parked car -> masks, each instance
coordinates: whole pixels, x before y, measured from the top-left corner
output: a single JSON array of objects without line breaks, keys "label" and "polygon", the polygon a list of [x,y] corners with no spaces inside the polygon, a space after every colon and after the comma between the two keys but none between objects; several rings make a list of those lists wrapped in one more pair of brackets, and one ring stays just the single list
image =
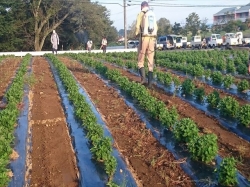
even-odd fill
[{"label": "parked car", "polygon": [[178,49],[182,48],[183,44],[182,43],[182,37],[181,36],[177,36],[176,38],[176,42],[175,47]]},{"label": "parked car", "polygon": [[201,37],[202,36],[193,36],[191,40],[191,45],[192,49],[199,48],[197,49],[201,49],[202,44]]},{"label": "parked car", "polygon": [[169,35],[165,36],[162,36],[158,37],[157,42],[157,46],[159,46],[157,47],[162,46],[162,50],[173,49],[174,49],[173,37]]},{"label": "parked car", "polygon": [[190,48],[191,46],[190,47],[190,42],[187,41],[187,37],[185,35],[184,38],[183,36],[181,40],[182,42],[182,48],[187,49],[185,48]]},{"label": "parked car", "polygon": [[139,41],[137,40],[130,40],[132,41],[128,41],[128,43],[127,47],[130,48],[137,48],[139,44]]},{"label": "parked car", "polygon": [[220,34],[213,34],[212,33],[211,38],[209,42],[210,43],[206,43],[209,45],[207,46],[211,48],[220,47],[223,43],[222,38]]}]

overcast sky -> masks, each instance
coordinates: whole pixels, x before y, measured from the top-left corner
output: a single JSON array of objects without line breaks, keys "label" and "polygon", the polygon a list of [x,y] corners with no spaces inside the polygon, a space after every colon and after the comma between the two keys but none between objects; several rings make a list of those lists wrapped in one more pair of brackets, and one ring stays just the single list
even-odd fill
[{"label": "overcast sky", "polygon": [[[185,25],[185,19],[190,13],[194,12],[198,14],[201,20],[208,19],[209,24],[213,23],[213,14],[217,13],[222,9],[227,7],[227,5],[245,5],[250,3],[250,0],[153,0],[155,1],[150,0],[149,5],[152,5],[154,13],[155,13],[157,20],[163,17],[167,18],[172,25],[174,22],[181,23],[181,25]],[[106,6],[110,13],[110,19],[114,22],[113,25],[119,30],[124,28],[124,17],[123,0],[97,0],[101,5]],[[136,19],[136,17],[140,10],[140,6],[141,0],[130,0],[126,0],[127,5],[126,9],[127,19],[127,29]],[[168,7],[175,5],[198,5],[221,6],[219,7]],[[92,2],[96,2],[96,0],[91,0]],[[104,4],[106,3],[114,3],[112,4]],[[129,3],[132,6],[128,6]],[[226,7],[220,7],[224,5]]]}]

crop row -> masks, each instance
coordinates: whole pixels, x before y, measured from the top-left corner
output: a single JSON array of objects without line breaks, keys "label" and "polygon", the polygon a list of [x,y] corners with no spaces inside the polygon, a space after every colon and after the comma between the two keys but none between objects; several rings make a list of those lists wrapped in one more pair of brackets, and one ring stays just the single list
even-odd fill
[{"label": "crop row", "polygon": [[117,162],[114,156],[112,156],[112,143],[110,138],[104,136],[103,128],[97,123],[97,119],[95,115],[92,111],[84,96],[79,93],[79,89],[77,85],[75,80],[70,72],[65,65],[64,65],[54,56],[50,54],[47,55],[57,69],[60,77],[68,93],[69,100],[73,103],[75,109],[75,113],[76,117],[82,121],[82,126],[86,129],[87,133],[87,137],[88,137],[92,146],[90,150],[96,160],[101,163],[104,168],[106,173],[109,177],[108,185],[112,186],[116,186],[112,181],[112,177],[116,170]]},{"label": "crop row", "polygon": [[[181,62],[175,63],[177,62],[172,61],[172,58],[168,58],[164,59],[156,59],[156,65],[181,72],[183,72],[183,74],[188,74],[192,76],[196,79],[196,77],[202,77],[204,76],[206,80],[216,86],[222,86],[227,89],[234,83],[237,87],[238,92],[241,93],[250,88],[249,81],[245,80],[244,79],[240,81],[233,76],[234,75],[228,74],[224,75],[221,71],[216,70],[214,71],[209,70],[211,69],[206,69],[204,64],[200,63],[196,63],[194,64],[185,62]],[[132,60],[128,61],[123,61],[122,57],[116,58],[117,54],[118,53],[110,53],[105,56],[102,56],[98,55],[98,57],[106,58],[104,59],[109,62],[113,62],[121,66],[130,66],[136,68],[136,57]],[[238,65],[227,63],[223,61],[223,64],[221,64],[221,68],[216,68],[221,70],[227,68],[229,72],[233,73],[237,68],[238,72],[240,72],[245,75],[248,71],[248,66],[242,63],[236,64]],[[167,53],[163,55],[170,56],[179,55],[179,53]],[[245,53],[240,51],[239,52],[240,54],[243,53],[243,57],[240,58],[245,58]],[[220,66],[219,64],[216,65]],[[126,59],[126,57],[123,58]]]},{"label": "crop row", "polygon": [[[169,129],[173,132],[177,142],[186,143],[192,158],[196,160],[202,161],[206,163],[210,163],[214,159],[217,154],[218,150],[217,141],[217,136],[214,134],[201,134],[195,122],[188,118],[183,118],[179,120],[179,116],[175,108],[167,109],[163,102],[150,95],[149,91],[142,85],[135,82],[130,82],[128,78],[121,75],[118,70],[110,70],[100,62],[94,60],[90,58],[79,55],[69,54],[72,57],[83,62],[87,66],[93,68],[104,76],[106,76],[111,80],[117,83],[120,87],[123,90],[137,100],[140,107],[146,110],[150,115],[152,117],[160,121],[162,126]],[[222,163],[223,167],[220,167],[219,172],[219,183],[224,184],[236,184],[236,175],[235,162],[234,158],[225,158]],[[231,173],[226,172],[223,168],[229,168]],[[232,165],[228,165],[228,161],[235,163]]]},{"label": "crop row", "polygon": [[[248,71],[248,58],[249,60],[248,52],[244,50],[235,51],[237,50],[227,51],[218,51],[214,50],[212,51],[198,51],[178,52],[156,52],[156,56],[155,60],[156,64],[163,65],[167,65],[171,64],[174,67],[179,68],[184,64],[188,66],[200,64],[203,67],[207,74],[210,72],[215,70],[220,71],[223,73],[226,73],[246,75]],[[115,57],[118,61],[120,59],[133,60],[137,59],[136,53],[131,52],[129,53],[110,53],[106,55],[109,58]]]},{"label": "crop row", "polygon": [[7,104],[6,108],[4,110],[0,111],[0,186],[6,186],[8,183],[10,179],[8,175],[9,169],[7,169],[10,159],[10,155],[12,152],[12,145],[14,141],[14,133],[15,124],[17,120],[19,114],[19,110],[18,105],[22,100],[24,91],[25,77],[25,75],[27,71],[27,66],[30,62],[31,56],[30,54],[27,54],[23,59],[20,67],[15,77],[11,86],[8,90],[6,94]]},{"label": "crop row", "polygon": [[[186,79],[185,81],[181,83],[178,77],[174,76],[167,72],[163,72],[158,70],[154,70],[154,74],[156,75],[158,81],[167,86],[170,86],[173,82],[175,86],[175,92],[180,89],[183,94],[188,95],[194,96],[195,100],[199,103],[204,102],[208,103],[207,107],[216,108],[220,112],[221,116],[229,117],[238,121],[238,123],[243,125],[250,128],[250,105],[247,104],[240,106],[239,102],[234,98],[230,96],[227,96],[221,99],[219,92],[215,91],[207,95],[205,95],[204,87],[195,87],[194,81],[190,79]],[[135,62],[131,61],[125,62],[120,60],[120,62],[114,59],[110,62],[120,66],[125,67],[132,70],[137,71],[137,66]],[[238,89],[244,90],[248,87],[248,83],[246,80],[242,80],[238,85]],[[230,76],[225,76],[225,84],[228,84],[227,78]],[[218,77],[214,76],[214,81],[218,80]]]}]

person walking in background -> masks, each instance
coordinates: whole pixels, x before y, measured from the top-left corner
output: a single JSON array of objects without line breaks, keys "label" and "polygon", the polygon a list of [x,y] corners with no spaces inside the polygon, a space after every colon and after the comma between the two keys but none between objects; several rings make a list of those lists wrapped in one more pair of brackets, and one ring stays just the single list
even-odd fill
[{"label": "person walking in background", "polygon": [[102,40],[101,50],[102,49],[103,49],[103,53],[106,53],[107,41],[106,37],[104,36]]},{"label": "person walking in background", "polygon": [[90,53],[91,51],[92,45],[93,43],[91,39],[89,39],[87,43],[87,49]]},{"label": "person walking in background", "polygon": [[155,15],[154,14],[149,8],[148,2],[144,1],[141,4],[141,12],[137,15],[136,26],[136,37],[139,37],[138,56],[138,64],[139,71],[141,78],[141,84],[146,84],[146,82],[144,64],[145,55],[147,56],[148,62],[148,70],[149,68],[148,77],[148,87],[150,88],[152,87],[153,75],[154,60],[155,48],[156,39],[158,27],[157,27]]},{"label": "person walking in background", "polygon": [[51,36],[52,51],[53,55],[55,52],[57,55],[57,51],[59,43],[59,37],[55,30],[53,30],[53,32]]}]

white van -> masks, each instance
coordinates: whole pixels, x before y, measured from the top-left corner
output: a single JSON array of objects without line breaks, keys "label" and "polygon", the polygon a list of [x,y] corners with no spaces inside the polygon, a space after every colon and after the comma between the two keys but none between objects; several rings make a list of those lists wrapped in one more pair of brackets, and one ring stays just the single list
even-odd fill
[{"label": "white van", "polygon": [[222,45],[223,43],[223,42],[222,38],[220,34],[212,34],[209,42],[208,45],[210,48],[218,47]]},{"label": "white van", "polygon": [[232,46],[233,45],[235,45],[233,46],[238,45],[238,38],[237,38],[235,33],[226,33],[224,39],[223,38],[224,42],[223,40],[223,45],[227,45]]},{"label": "white van", "polygon": [[178,49],[181,49],[183,45],[182,41],[182,37],[181,36],[177,36],[176,39],[176,43],[175,47]]}]

